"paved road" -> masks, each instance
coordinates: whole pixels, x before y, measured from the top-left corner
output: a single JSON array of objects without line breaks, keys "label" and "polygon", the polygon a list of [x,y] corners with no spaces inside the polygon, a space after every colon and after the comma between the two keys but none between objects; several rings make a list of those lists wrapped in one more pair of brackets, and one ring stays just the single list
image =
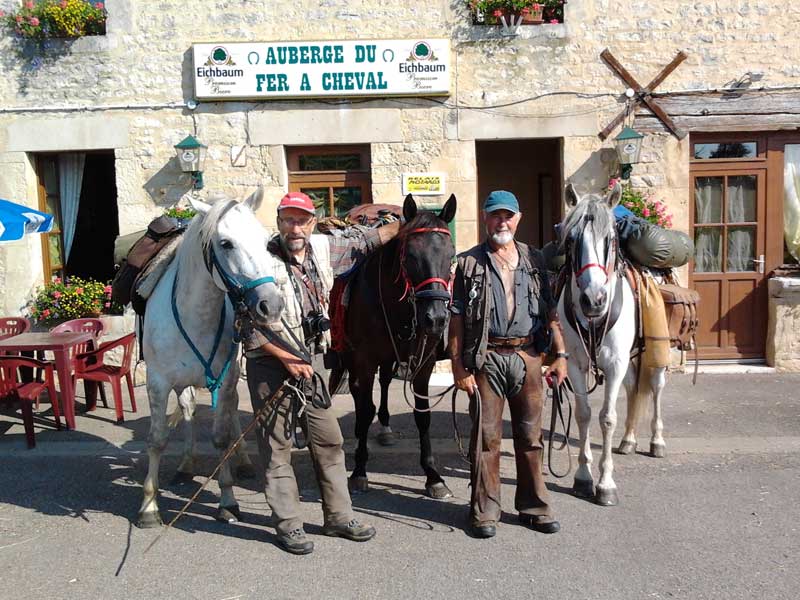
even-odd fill
[{"label": "paved road", "polygon": [[[122,428],[111,424],[112,409],[79,418],[79,433],[40,432],[38,450],[24,451],[17,417],[3,412],[0,418],[0,506],[0,598],[183,598],[221,600],[260,598],[510,598],[557,597],[566,599],[735,598],[795,599],[800,588],[800,543],[797,501],[800,479],[800,377],[771,375],[745,376],[703,376],[695,389],[684,375],[672,377],[665,402],[669,456],[661,461],[642,455],[615,458],[621,505],[606,509],[569,495],[570,480],[548,479],[563,530],[556,536],[544,536],[517,525],[513,518],[513,457],[503,457],[503,504],[508,516],[493,540],[473,540],[464,530],[469,493],[464,463],[454,453],[447,410],[436,412],[433,419],[442,470],[456,497],[439,502],[422,497],[412,420],[396,388],[393,393],[394,425],[405,439],[394,451],[375,449],[370,465],[372,490],[353,499],[361,518],[375,524],[379,536],[365,545],[319,536],[322,516],[307,454],[296,454],[307,529],[318,547],[310,557],[293,557],[276,548],[267,510],[258,482],[246,482],[236,489],[246,521],[225,526],[213,520],[218,488],[213,483],[178,526],[146,555],[142,552],[158,532],[131,527],[140,499],[146,459],[142,452],[146,418],[139,415]],[[172,452],[162,468],[165,489],[160,507],[168,519],[200,485],[201,476],[187,484],[168,482],[178,462]],[[336,397],[345,433],[353,430],[350,399]],[[210,473],[215,460],[204,455],[201,470]],[[208,412],[201,411],[201,424],[207,429]]]}]

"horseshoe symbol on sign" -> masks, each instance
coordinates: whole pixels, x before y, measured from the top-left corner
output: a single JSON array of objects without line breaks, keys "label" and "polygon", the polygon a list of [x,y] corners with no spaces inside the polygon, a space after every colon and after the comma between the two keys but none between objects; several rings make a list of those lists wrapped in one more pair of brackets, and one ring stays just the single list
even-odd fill
[{"label": "horseshoe symbol on sign", "polygon": [[[393,50],[387,48],[383,51],[382,55],[383,61],[389,63],[393,62],[395,55]],[[387,57],[388,54],[388,59]]]},{"label": "horseshoe symbol on sign", "polygon": [[[254,64],[258,64],[260,59],[260,57],[258,53],[254,51],[251,51],[248,55],[248,63],[252,65]],[[253,56],[255,56],[255,60],[252,59]]]}]

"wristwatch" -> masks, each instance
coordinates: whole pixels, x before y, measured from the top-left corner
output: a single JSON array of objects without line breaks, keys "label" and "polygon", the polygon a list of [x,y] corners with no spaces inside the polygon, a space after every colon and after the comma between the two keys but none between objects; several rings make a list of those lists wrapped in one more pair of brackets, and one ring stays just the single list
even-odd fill
[{"label": "wristwatch", "polygon": [[568,352],[558,352],[555,354],[556,358],[561,358],[568,359],[570,355]]}]

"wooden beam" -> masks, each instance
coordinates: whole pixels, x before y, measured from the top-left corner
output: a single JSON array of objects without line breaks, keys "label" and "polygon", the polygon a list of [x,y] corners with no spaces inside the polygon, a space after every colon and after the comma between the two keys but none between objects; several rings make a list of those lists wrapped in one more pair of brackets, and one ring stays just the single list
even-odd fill
[{"label": "wooden beam", "polygon": [[683,51],[679,51],[673,60],[666,66],[662,70],[648,85],[644,90],[646,93],[650,93],[668,77],[688,56]]},{"label": "wooden beam", "polygon": [[[800,130],[800,115],[794,114],[746,115],[719,115],[697,116],[673,116],[672,119],[677,127],[686,131],[695,132],[778,131],[782,130],[793,131]],[[671,131],[653,114],[637,115],[634,121],[634,128],[641,133],[667,133]]]},{"label": "wooden beam", "polygon": [[611,53],[607,48],[602,51],[600,55],[609,65],[623,80],[630,87],[637,91],[642,87],[638,82],[622,65]]},{"label": "wooden beam", "polygon": [[670,129],[675,136],[682,140],[687,134],[687,132],[679,128],[666,112],[655,102],[648,96],[643,96],[642,100],[653,113],[663,122],[666,127]]}]

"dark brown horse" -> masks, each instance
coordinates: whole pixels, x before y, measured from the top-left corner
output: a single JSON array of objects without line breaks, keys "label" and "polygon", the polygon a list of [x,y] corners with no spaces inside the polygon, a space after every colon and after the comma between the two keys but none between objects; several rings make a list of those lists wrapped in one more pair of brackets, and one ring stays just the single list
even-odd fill
[{"label": "dark brown horse", "polygon": [[[355,403],[356,419],[355,432],[359,442],[355,457],[356,465],[349,482],[353,491],[366,491],[368,487],[366,464],[368,459],[367,436],[376,411],[372,396],[375,373],[381,367],[382,413],[385,409],[385,400],[394,362],[407,362],[414,393],[414,417],[419,432],[421,449],[421,465],[427,477],[425,493],[434,498],[445,498],[453,495],[435,468],[429,433],[431,418],[429,410],[428,383],[437,355],[441,351],[448,318],[448,309],[450,298],[450,271],[455,252],[448,225],[456,213],[456,198],[452,194],[440,212],[419,211],[412,196],[408,194],[403,205],[404,224],[396,238],[375,252],[360,266],[351,283],[346,325],[346,332],[349,348],[342,358],[344,367],[349,371],[349,387]],[[380,416],[382,423],[388,426],[388,411]],[[341,378],[340,373],[332,373],[332,382]]]}]

